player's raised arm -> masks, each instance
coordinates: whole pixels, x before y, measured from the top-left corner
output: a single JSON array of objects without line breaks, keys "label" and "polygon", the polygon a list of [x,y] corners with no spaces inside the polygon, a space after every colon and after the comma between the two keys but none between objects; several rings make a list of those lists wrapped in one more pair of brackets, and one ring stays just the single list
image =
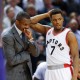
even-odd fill
[{"label": "player's raised arm", "polygon": [[51,28],[49,26],[45,25],[43,25],[39,23],[38,22],[45,18],[49,17],[49,13],[45,13],[43,14],[37,15],[33,17],[31,17],[31,28],[38,32],[43,33],[41,34],[46,34],[46,32]]},{"label": "player's raised arm", "polygon": [[41,14],[31,17],[32,24],[33,23],[37,23],[41,20],[49,17],[49,13],[48,12],[46,13]]},{"label": "player's raised arm", "polygon": [[31,24],[31,28],[36,31],[43,34],[47,34],[45,33],[51,28],[49,26],[40,24],[41,23],[37,23],[35,24]]}]

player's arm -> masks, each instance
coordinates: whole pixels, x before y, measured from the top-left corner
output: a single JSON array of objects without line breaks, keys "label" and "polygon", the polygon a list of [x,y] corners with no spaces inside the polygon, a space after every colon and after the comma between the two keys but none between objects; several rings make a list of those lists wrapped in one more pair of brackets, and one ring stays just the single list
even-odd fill
[{"label": "player's arm", "polygon": [[32,24],[33,23],[37,23],[41,20],[45,18],[50,18],[50,14],[53,9],[51,10],[46,13],[41,14],[31,17]]},{"label": "player's arm", "polygon": [[49,13],[43,13],[45,14],[40,14],[33,17],[31,17],[31,28],[36,31],[41,33],[45,34],[50,28],[45,25],[39,24],[38,22],[45,18],[49,17]]},{"label": "player's arm", "polygon": [[49,17],[49,13],[42,13],[44,14],[40,14],[33,17],[31,17],[31,22],[33,23],[37,23],[41,20]]},{"label": "player's arm", "polygon": [[31,24],[31,26],[30,27],[34,30],[43,34],[47,34],[45,33],[51,28],[49,26],[40,24],[41,23],[37,23],[35,24]]},{"label": "player's arm", "polygon": [[73,61],[73,73],[72,80],[77,80],[78,71],[79,65],[79,56],[78,45],[77,40],[74,34],[75,33],[69,32],[68,35],[67,40],[68,38],[68,43],[70,48],[71,54]]},{"label": "player's arm", "polygon": [[79,68],[78,75],[78,79],[80,79],[80,58],[79,60]]}]

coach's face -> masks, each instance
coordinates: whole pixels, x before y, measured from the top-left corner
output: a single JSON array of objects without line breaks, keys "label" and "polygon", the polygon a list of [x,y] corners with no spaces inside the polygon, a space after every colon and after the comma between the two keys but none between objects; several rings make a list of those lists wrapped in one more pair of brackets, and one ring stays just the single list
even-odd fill
[{"label": "coach's face", "polygon": [[30,19],[23,18],[22,20],[18,21],[17,22],[18,26],[17,26],[23,33],[24,31],[24,29],[29,29],[31,21]]}]

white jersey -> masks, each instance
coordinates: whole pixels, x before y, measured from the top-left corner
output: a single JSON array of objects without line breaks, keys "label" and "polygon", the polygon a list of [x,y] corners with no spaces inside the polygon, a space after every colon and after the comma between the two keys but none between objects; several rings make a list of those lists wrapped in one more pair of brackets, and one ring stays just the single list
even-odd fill
[{"label": "white jersey", "polygon": [[66,28],[60,33],[56,35],[53,34],[53,32],[54,28],[52,28],[49,30],[48,31],[46,35],[46,51],[47,59],[46,57],[48,66],[55,65],[64,64],[67,63],[65,64],[70,64],[70,49],[66,42],[66,37],[67,33],[71,30],[67,28]]}]

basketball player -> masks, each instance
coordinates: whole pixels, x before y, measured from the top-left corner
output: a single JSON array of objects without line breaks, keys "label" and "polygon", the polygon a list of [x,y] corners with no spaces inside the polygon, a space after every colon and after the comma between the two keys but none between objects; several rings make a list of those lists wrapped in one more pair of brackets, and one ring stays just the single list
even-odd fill
[{"label": "basketball player", "polygon": [[[63,24],[64,20],[62,11],[59,9],[54,9],[52,10],[47,13],[42,14],[34,16],[33,18],[32,16],[32,23],[31,28],[43,34],[46,34],[46,51],[47,67],[48,67],[45,74],[45,80],[77,80],[78,70],[78,64],[79,66],[78,62],[79,58],[78,48],[78,44],[75,36],[70,29],[66,28],[63,27]],[[37,22],[47,17],[50,17],[50,19],[52,23],[53,27],[47,26],[48,25],[44,25],[37,23]],[[73,71],[72,68],[72,62],[73,60]],[[72,61],[71,60],[72,58]]]}]

